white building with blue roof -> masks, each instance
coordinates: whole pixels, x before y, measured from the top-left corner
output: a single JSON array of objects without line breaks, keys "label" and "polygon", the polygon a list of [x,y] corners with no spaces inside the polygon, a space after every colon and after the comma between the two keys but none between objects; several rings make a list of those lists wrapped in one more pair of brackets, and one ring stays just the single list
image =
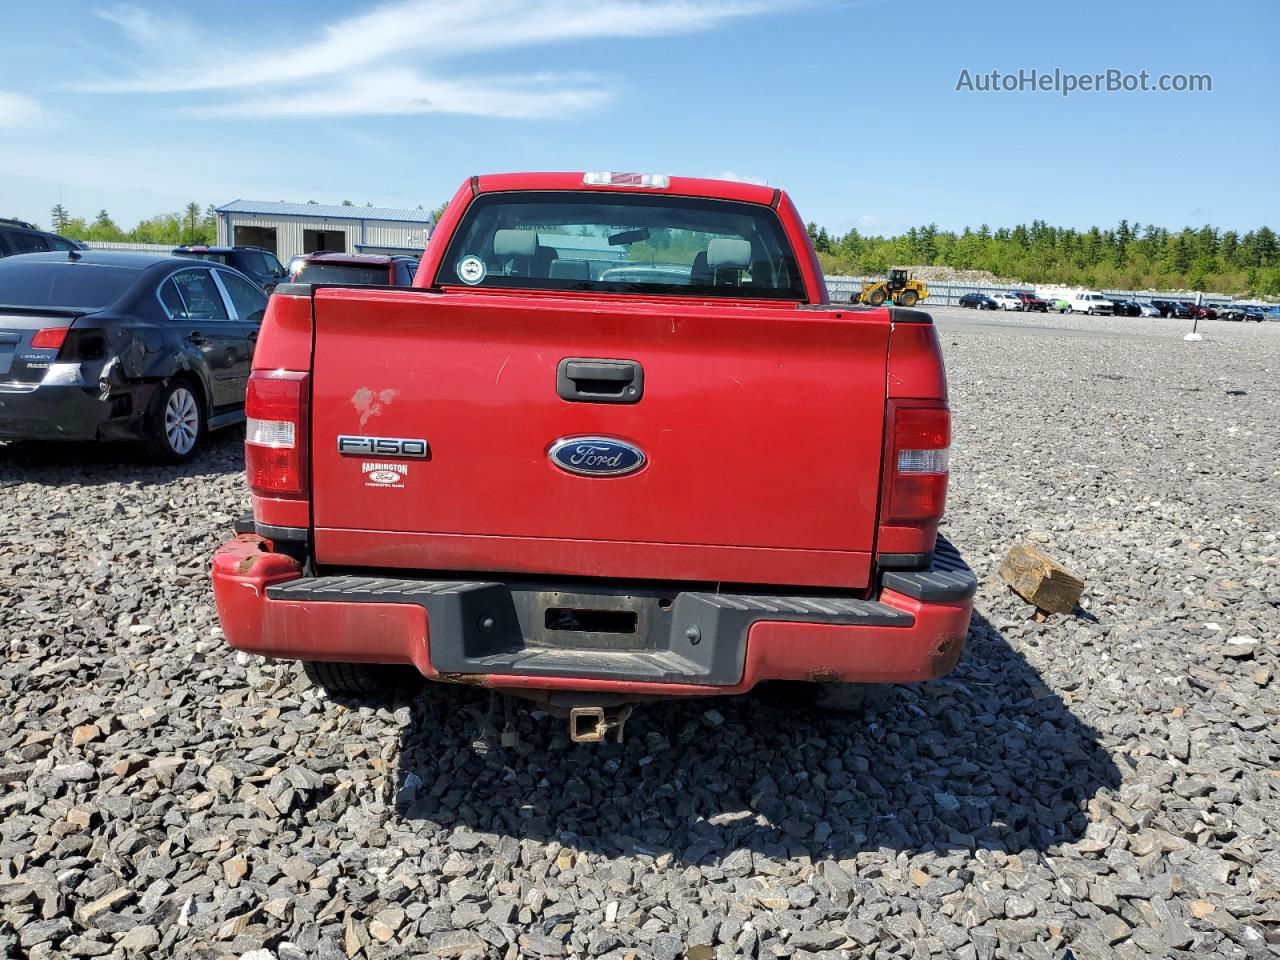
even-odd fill
[{"label": "white building with blue roof", "polygon": [[274,253],[283,262],[298,254],[321,251],[352,253],[421,255],[434,224],[432,212],[419,208],[415,209],[248,200],[238,199],[217,208],[217,245],[241,245],[261,247]]}]

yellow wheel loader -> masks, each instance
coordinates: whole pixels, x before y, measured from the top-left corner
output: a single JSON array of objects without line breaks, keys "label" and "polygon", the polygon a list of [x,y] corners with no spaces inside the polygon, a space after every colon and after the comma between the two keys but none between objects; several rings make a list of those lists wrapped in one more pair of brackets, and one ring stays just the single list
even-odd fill
[{"label": "yellow wheel loader", "polygon": [[911,307],[928,296],[928,291],[925,283],[910,276],[906,269],[892,269],[884,280],[862,282],[862,291],[853,294],[851,302],[879,306],[890,300],[897,306]]}]

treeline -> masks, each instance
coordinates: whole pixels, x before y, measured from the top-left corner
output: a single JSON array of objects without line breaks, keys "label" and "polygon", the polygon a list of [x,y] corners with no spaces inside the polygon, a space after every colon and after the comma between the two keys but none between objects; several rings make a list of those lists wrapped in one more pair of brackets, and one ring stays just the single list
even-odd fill
[{"label": "treeline", "polygon": [[[1121,220],[1115,228],[1079,230],[1051,226],[1040,220],[1010,228],[966,227],[961,233],[939,230],[936,224],[912,228],[896,236],[866,235],[854,229],[840,237],[810,222],[808,229],[827,274],[881,274],[894,265],[940,265],[962,270],[979,270],[1029,283],[1060,283],[1110,289],[1181,289],[1256,295],[1280,295],[1280,240],[1268,226],[1243,234],[1206,225],[1177,231]],[[155,215],[125,231],[103,210],[92,220],[71,216],[61,203],[51,208],[51,230],[70,239],[164,244],[213,243],[216,237],[215,207],[192,202],[181,212]]]},{"label": "treeline", "polygon": [[50,230],[69,239],[89,241],[150,243],[170,245],[183,244],[212,244],[216,238],[216,215],[213,205],[203,206],[193,200],[181,213],[160,214],[143,220],[130,230],[122,229],[103,208],[93,220],[71,216],[60,202],[51,209]]},{"label": "treeline", "polygon": [[894,265],[942,265],[962,270],[980,270],[1029,283],[1061,283],[1111,289],[1181,289],[1257,295],[1280,295],[1280,244],[1274,231],[1266,227],[1243,234],[1210,226],[1178,231],[1121,220],[1114,229],[1091,228],[1085,231],[1054,227],[1038,219],[1030,224],[993,230],[985,225],[959,233],[940,230],[933,223],[892,237],[865,235],[855,229],[840,237],[810,223],[809,231],[827,274],[881,274]]}]

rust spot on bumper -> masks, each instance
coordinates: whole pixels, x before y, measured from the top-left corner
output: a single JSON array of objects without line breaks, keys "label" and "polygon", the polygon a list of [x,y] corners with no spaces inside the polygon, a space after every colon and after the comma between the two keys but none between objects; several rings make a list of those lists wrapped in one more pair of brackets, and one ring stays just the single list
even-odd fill
[{"label": "rust spot on bumper", "polygon": [[244,574],[249,573],[258,561],[258,557],[255,553],[244,557],[235,565],[235,572],[239,574]]},{"label": "rust spot on bumper", "polygon": [[964,636],[942,636],[935,645],[929,657],[932,674],[935,679],[943,676],[951,671],[957,664],[963,650],[965,640]]},{"label": "rust spot on bumper", "polygon": [[819,683],[838,682],[840,678],[839,673],[833,669],[829,668],[820,668],[811,670],[806,673],[806,679],[811,682]]},{"label": "rust spot on bumper", "polygon": [[439,673],[436,678],[441,682],[454,683],[478,686],[487,686],[488,675],[484,674],[456,673]]}]

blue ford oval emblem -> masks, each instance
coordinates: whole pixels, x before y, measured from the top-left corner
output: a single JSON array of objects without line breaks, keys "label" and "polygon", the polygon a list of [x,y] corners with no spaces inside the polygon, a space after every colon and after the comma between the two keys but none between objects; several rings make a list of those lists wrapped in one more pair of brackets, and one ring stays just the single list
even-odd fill
[{"label": "blue ford oval emblem", "polygon": [[552,445],[547,454],[555,465],[568,472],[588,476],[613,476],[631,473],[641,468],[646,463],[646,456],[639,448],[627,442],[612,438],[599,436],[580,436],[561,439]]}]

